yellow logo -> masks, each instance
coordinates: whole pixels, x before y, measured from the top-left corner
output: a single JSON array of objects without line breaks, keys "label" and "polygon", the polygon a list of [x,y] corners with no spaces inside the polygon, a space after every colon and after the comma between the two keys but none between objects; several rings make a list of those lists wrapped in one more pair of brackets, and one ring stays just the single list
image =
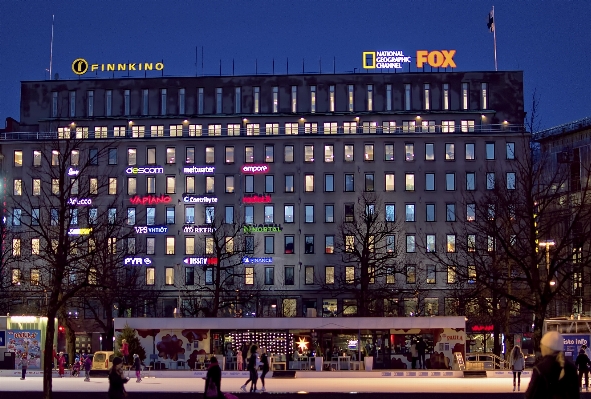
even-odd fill
[{"label": "yellow logo", "polygon": [[88,62],[84,59],[83,58],[79,58],[75,60],[74,60],[72,64],[72,69],[74,73],[78,75],[82,75],[86,73],[88,70],[89,66]]},{"label": "yellow logo", "polygon": [[457,50],[447,50],[435,51],[417,50],[416,63],[417,68],[423,68],[423,65],[426,63],[432,67],[440,67],[447,68],[445,67],[457,68],[453,58]]},{"label": "yellow logo", "polygon": [[375,69],[376,67],[376,53],[375,51],[372,51],[368,52],[364,52],[362,53],[363,61],[363,68],[366,69]]}]

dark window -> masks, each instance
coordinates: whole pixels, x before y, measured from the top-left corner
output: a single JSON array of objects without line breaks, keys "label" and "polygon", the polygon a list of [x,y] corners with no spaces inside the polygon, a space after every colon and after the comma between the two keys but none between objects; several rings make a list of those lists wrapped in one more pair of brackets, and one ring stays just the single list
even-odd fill
[{"label": "dark window", "polygon": [[192,267],[189,267],[185,268],[185,285],[194,285],[194,268]]},{"label": "dark window", "polygon": [[286,266],[284,276],[285,274],[285,285],[294,285],[294,267],[292,266]]},{"label": "dark window", "polygon": [[285,236],[285,254],[293,254],[294,252],[294,236]]},{"label": "dark window", "polygon": [[314,252],[314,236],[310,235],[306,235],[305,238],[305,254],[313,254]]}]

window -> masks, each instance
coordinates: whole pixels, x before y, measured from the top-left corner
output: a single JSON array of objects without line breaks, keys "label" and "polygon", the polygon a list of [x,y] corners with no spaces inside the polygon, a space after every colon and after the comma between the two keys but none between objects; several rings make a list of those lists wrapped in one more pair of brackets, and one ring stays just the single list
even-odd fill
[{"label": "window", "polygon": [[284,223],[293,223],[294,221],[294,205],[284,205]]},{"label": "window", "polygon": [[385,176],[385,191],[389,192],[395,190],[395,177],[394,173],[386,173]]},{"label": "window", "polygon": [[495,143],[486,143],[486,159],[489,160],[494,160],[495,158]]},{"label": "window", "polygon": [[475,252],[476,250],[476,235],[474,234],[468,234],[467,237],[467,251],[470,252]]},{"label": "window", "polygon": [[475,190],[475,173],[473,172],[467,172],[466,175],[466,190],[471,191]]},{"label": "window", "polygon": [[36,167],[40,167],[41,165],[41,160],[42,158],[41,151],[37,150],[34,150],[33,153],[33,166]]},{"label": "window", "polygon": [[348,110],[349,112],[353,112],[354,110],[354,86],[352,85],[348,85]]},{"label": "window", "polygon": [[474,143],[466,143],[465,146],[465,159],[468,160],[474,160],[475,158],[475,147]]},{"label": "window", "polygon": [[334,192],[334,175],[332,174],[327,174],[323,177],[325,177],[324,187],[324,191],[327,192]]},{"label": "window", "polygon": [[272,112],[277,114],[279,106],[278,101],[278,87],[276,86],[272,88]]},{"label": "window", "polygon": [[253,113],[258,114],[260,111],[260,87],[254,87],[253,96],[254,96],[253,101],[254,99]]},{"label": "window", "polygon": [[205,163],[208,164],[214,164],[215,162],[215,152],[214,147],[209,146],[205,148]]},{"label": "window", "polygon": [[185,270],[185,285],[194,285],[195,277],[194,267],[186,267]]},{"label": "window", "polygon": [[476,280],[477,275],[476,274],[476,266],[474,265],[468,265],[468,283],[474,283]]},{"label": "window", "polygon": [[274,267],[265,267],[264,281],[265,285],[274,285]]},{"label": "window", "polygon": [[284,148],[284,162],[286,163],[290,163],[294,162],[294,146],[292,145],[286,145]]},{"label": "window", "polygon": [[146,210],[146,224],[149,225],[155,225],[156,213],[156,208],[154,207],[147,207]]},{"label": "window", "polygon": [[445,157],[446,161],[451,161],[455,160],[455,144],[451,143],[446,143],[445,146]]},{"label": "window", "polygon": [[426,110],[430,110],[430,85],[428,84],[424,84],[423,91],[424,96],[423,101],[424,99],[423,109]]},{"label": "window", "polygon": [[16,208],[18,209],[13,209],[13,211],[12,224],[15,226],[19,226],[21,225],[21,221],[22,209],[20,209]]},{"label": "window", "polygon": [[147,147],[146,157],[147,163],[148,165],[152,165],[156,164],[156,148],[150,147],[148,149]]},{"label": "window", "polygon": [[406,204],[405,207],[405,221],[408,222],[414,222],[415,220],[415,205],[413,204]]},{"label": "window", "polygon": [[454,235],[448,235],[450,234],[446,235],[446,252],[451,253],[456,252],[456,236]]},{"label": "window", "polygon": [[325,237],[325,252],[326,254],[330,254],[334,253],[334,236],[330,235],[326,236]]},{"label": "window", "polygon": [[196,192],[195,187],[195,176],[186,176],[185,179],[185,193],[189,194],[193,194]]},{"label": "window", "polygon": [[209,194],[213,194],[215,189],[215,183],[214,176],[206,176],[206,193]]},{"label": "window", "polygon": [[252,206],[245,206],[245,224],[253,224],[254,222],[254,207]]},{"label": "window", "polygon": [[[234,182],[234,176],[225,176],[225,192],[228,193],[234,193],[235,189]],[[268,177],[270,176],[266,176],[266,178]]]},{"label": "window", "polygon": [[355,267],[353,266],[345,266],[345,283],[348,284],[353,284],[355,281]]},{"label": "window", "polygon": [[253,285],[254,283],[254,268],[252,267],[245,267],[245,285]]},{"label": "window", "polygon": [[274,161],[274,146],[272,145],[265,145],[265,163],[273,163]]},{"label": "window", "polygon": [[334,85],[330,85],[329,88],[329,112],[335,112],[335,87]]},{"label": "window", "polygon": [[476,212],[476,204],[475,204],[471,203],[473,204],[467,204],[466,207],[466,220],[469,221],[473,221],[475,220]]},{"label": "window", "polygon": [[312,145],[305,145],[304,148],[304,162],[314,162],[314,146]]},{"label": "window", "polygon": [[265,175],[265,193],[273,193],[274,191],[274,176],[272,175]]},{"label": "window", "polygon": [[373,173],[371,174],[365,174],[365,191],[368,192],[373,192],[374,190],[374,175]]},{"label": "window", "polygon": [[202,114],[204,113],[204,89],[202,88],[198,88],[198,108],[197,113],[201,115]]},{"label": "window", "polygon": [[411,85],[409,84],[404,84],[405,95],[404,100],[404,110],[408,111],[411,110]]},{"label": "window", "polygon": [[153,137],[163,137],[164,135],[164,126],[162,125],[154,125],[150,127],[150,136]]},{"label": "window", "polygon": [[392,86],[391,84],[387,84],[386,87],[386,111],[391,111],[392,109]]},{"label": "window", "polygon": [[207,206],[206,208],[205,206],[205,223],[208,224],[213,224],[215,220],[215,207],[211,206]]},{"label": "window", "polygon": [[22,167],[23,165],[22,150],[15,150],[14,153],[14,159],[13,157],[14,163],[14,167]]},{"label": "window", "polygon": [[111,165],[116,165],[117,163],[117,149],[115,148],[110,148],[112,149],[108,149],[108,164]]},{"label": "window", "polygon": [[426,204],[426,221],[429,222],[434,222],[435,220],[435,204]]},{"label": "window", "polygon": [[201,136],[202,136],[203,132],[203,130],[202,125],[190,124],[188,129],[189,135],[190,137]]},{"label": "window", "polygon": [[296,113],[297,111],[297,86],[291,86],[291,111],[292,113]]},{"label": "window", "polygon": [[315,113],[316,111],[316,86],[310,86],[310,111],[311,113]]},{"label": "window", "polygon": [[175,193],[176,177],[174,176],[167,176],[166,179],[166,193],[169,194],[173,194]]},{"label": "window", "polygon": [[305,177],[305,192],[313,192],[314,190],[314,175],[312,174],[306,174]]},{"label": "window", "polygon": [[[292,175],[285,175],[285,192],[294,192],[294,176]],[[249,177],[253,178],[252,176]],[[245,176],[248,177],[250,176]]]},{"label": "window", "polygon": [[395,222],[395,204],[386,204],[385,207],[385,221],[388,222]]},{"label": "window", "polygon": [[166,239],[166,254],[169,255],[174,255],[175,253],[175,237],[173,236],[167,236]]},{"label": "window", "polygon": [[493,172],[487,172],[486,175],[486,189],[489,190],[493,190],[495,187],[495,173]]},{"label": "window", "polygon": [[33,183],[32,195],[34,196],[38,196],[40,195],[41,187],[41,179],[33,179],[32,183]]},{"label": "window", "polygon": [[427,270],[426,275],[426,280],[427,284],[435,284],[436,282],[436,265],[431,264],[427,264],[429,265],[426,265]]},{"label": "window", "polygon": [[305,266],[305,284],[308,285],[314,284],[314,267],[312,266]]},{"label": "window", "polygon": [[216,88],[216,114],[221,114],[223,110],[222,107],[222,88]]},{"label": "window", "polygon": [[[51,159],[51,165],[54,166],[58,166],[59,164],[59,151],[57,150],[52,150]],[[97,151],[96,149],[95,152]],[[92,153],[92,150],[91,151]],[[92,160],[92,157],[91,158]]]},{"label": "window", "polygon": [[513,142],[507,142],[506,145],[506,159],[509,160],[514,160],[515,158],[515,143]]},{"label": "window", "polygon": [[[91,225],[96,225],[98,221],[98,209],[96,208],[91,208],[89,209],[88,218],[88,224]],[[36,218],[38,221],[39,210],[38,212],[38,208],[36,214]],[[57,219],[57,213],[55,216],[56,216]]]},{"label": "window", "polygon": [[353,192],[355,191],[354,178],[354,174],[345,174],[345,192]]},{"label": "window", "polygon": [[117,217],[117,209],[115,208],[109,208],[108,211],[108,223],[111,224],[115,224]]},{"label": "window", "polygon": [[425,146],[425,160],[430,161],[436,160],[435,159],[434,144],[432,143],[426,143]]},{"label": "window", "polygon": [[236,87],[235,90],[235,100],[234,104],[235,108],[234,112],[237,114],[240,114],[241,112],[241,87]]},{"label": "window", "polygon": [[374,161],[374,145],[372,144],[365,144],[364,147],[364,161]]},{"label": "window", "polygon": [[148,194],[155,194],[156,190],[156,178],[152,176],[148,176],[146,179],[146,189]]},{"label": "window", "polygon": [[[240,134],[241,127],[240,124],[227,124],[227,135],[230,136],[239,136]],[[248,124],[248,126],[252,125],[253,124]]]},{"label": "window", "polygon": [[442,91],[443,91],[442,102],[442,109],[445,110],[449,110],[449,84],[443,84]]},{"label": "window", "polygon": [[264,223],[274,223],[274,206],[272,205],[265,205],[264,210]]},{"label": "window", "polygon": [[462,109],[464,110],[468,110],[469,108],[469,84],[467,83],[462,83]]},{"label": "window", "polygon": [[20,285],[21,283],[22,278],[22,274],[20,270],[18,269],[12,269],[11,272],[11,283],[14,285]]},{"label": "window", "polygon": [[354,222],[354,204],[344,204],[345,218],[345,222],[349,223],[350,222]]},{"label": "window", "polygon": [[354,160],[354,146],[352,145],[345,145],[344,148],[344,161],[347,162],[353,162]]},{"label": "window", "polygon": [[175,208],[173,207],[166,207],[166,224],[175,224]]},{"label": "window", "polygon": [[146,254],[151,255],[155,254],[155,238],[153,237],[147,237],[146,240]]},{"label": "window", "polygon": [[446,221],[449,222],[454,222],[456,221],[455,208],[455,204],[448,204],[450,203],[446,204]]},{"label": "window", "polygon": [[185,224],[194,224],[195,222],[195,210],[194,206],[186,206],[185,209]]},{"label": "window", "polygon": [[127,208],[127,224],[130,225],[135,225],[136,221],[136,208]]},{"label": "window", "polygon": [[287,254],[294,254],[294,236],[285,236],[284,239],[284,253]]},{"label": "window", "polygon": [[334,146],[332,145],[325,145],[324,148],[324,162],[329,163],[335,162],[334,161]]},{"label": "window", "polygon": [[426,252],[429,253],[435,253],[436,251],[436,236],[433,234],[427,234],[426,237]]},{"label": "window", "polygon": [[428,191],[434,191],[435,189],[435,174],[433,173],[426,173],[425,176],[425,190]]},{"label": "window", "polygon": [[406,238],[406,252],[408,253],[412,253],[416,252],[416,248],[415,243],[416,245],[415,235],[407,235]]},{"label": "window", "polygon": [[384,147],[384,160],[387,161],[394,161],[394,144],[385,144]]},{"label": "window", "polygon": [[225,223],[229,224],[233,224],[234,222],[234,207],[232,206],[225,206]]},{"label": "window", "polygon": [[[22,195],[22,180],[20,179],[14,179],[13,184],[13,195],[18,196]],[[59,193],[59,179],[52,179],[52,186],[55,181],[57,181],[58,188],[55,190],[52,189],[54,195],[60,194]]]},{"label": "window", "polygon": [[175,157],[176,151],[177,150],[173,147],[170,147],[166,148],[166,164],[175,164],[176,160],[176,155]]},{"label": "window", "polygon": [[69,116],[71,117],[75,117],[76,115],[76,92],[74,91],[70,91],[69,94]]},{"label": "window", "polygon": [[264,239],[264,253],[267,254],[273,254],[274,252],[274,237],[272,236],[265,236]]},{"label": "window", "polygon": [[415,156],[414,153],[414,144],[410,143],[406,143],[405,146],[405,161],[409,162],[414,161]]},{"label": "window", "polygon": [[516,174],[513,172],[507,172],[506,175],[506,185],[508,190],[515,190],[516,188]]},{"label": "window", "polygon": [[245,163],[253,163],[254,161],[254,147],[252,146],[245,146]]},{"label": "window", "polygon": [[405,267],[406,269],[406,283],[409,284],[415,284],[416,282],[416,266],[411,266],[409,265]]},{"label": "window", "polygon": [[414,173],[406,173],[405,176],[405,190],[408,191],[414,191],[415,189],[415,177]]},{"label": "window", "polygon": [[314,223],[314,206],[312,205],[305,205],[305,223]]},{"label": "window", "polygon": [[[59,195],[60,190],[59,183],[59,179],[51,179],[51,189],[52,195]],[[13,194],[16,195],[21,195],[22,193],[22,181],[19,179],[15,179],[14,182]]]},{"label": "window", "polygon": [[446,173],[446,190],[449,191],[454,191],[455,189],[455,173]]},{"label": "window", "polygon": [[245,248],[244,246],[245,253],[250,254],[254,253],[254,236],[245,236]]},{"label": "window", "polygon": [[331,205],[325,205],[325,223],[334,223],[334,205],[330,204]]}]

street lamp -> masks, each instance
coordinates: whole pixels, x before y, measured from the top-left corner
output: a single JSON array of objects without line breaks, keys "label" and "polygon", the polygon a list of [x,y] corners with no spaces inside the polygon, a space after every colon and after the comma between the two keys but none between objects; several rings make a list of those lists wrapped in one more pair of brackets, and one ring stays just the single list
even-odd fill
[{"label": "street lamp", "polygon": [[550,265],[550,261],[549,250],[551,246],[555,246],[555,242],[552,240],[548,240],[546,241],[540,242],[539,245],[541,247],[545,247],[545,256],[547,269],[549,272]]}]

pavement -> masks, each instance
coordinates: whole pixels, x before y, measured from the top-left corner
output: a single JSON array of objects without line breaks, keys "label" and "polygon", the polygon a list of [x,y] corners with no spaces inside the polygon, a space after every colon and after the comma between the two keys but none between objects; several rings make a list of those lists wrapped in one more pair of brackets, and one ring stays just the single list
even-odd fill
[{"label": "pavement", "polygon": [[[512,380],[507,378],[354,378],[348,379],[327,377],[323,378],[266,379],[267,396],[271,399],[301,398],[306,399],[333,399],[352,396],[356,399],[414,399],[433,398],[435,393],[438,399],[467,398],[490,399],[511,398],[521,398],[529,382],[528,378],[522,378],[522,392],[512,392]],[[146,378],[138,384],[133,377],[126,386],[130,399],[194,399],[201,396],[204,388],[204,381],[200,378]],[[80,394],[84,394],[84,399],[105,399],[108,388],[108,380],[104,378],[91,378],[91,382],[85,382],[83,378],[66,377],[53,379],[54,399],[71,399],[80,398]],[[0,381],[0,390],[2,399],[41,399],[42,377],[30,377],[23,381],[16,377],[2,377]],[[239,388],[245,381],[237,378],[227,378],[222,380],[222,391],[234,393],[238,398],[253,397],[259,394],[242,393]],[[581,396],[591,398],[588,393]]]}]

